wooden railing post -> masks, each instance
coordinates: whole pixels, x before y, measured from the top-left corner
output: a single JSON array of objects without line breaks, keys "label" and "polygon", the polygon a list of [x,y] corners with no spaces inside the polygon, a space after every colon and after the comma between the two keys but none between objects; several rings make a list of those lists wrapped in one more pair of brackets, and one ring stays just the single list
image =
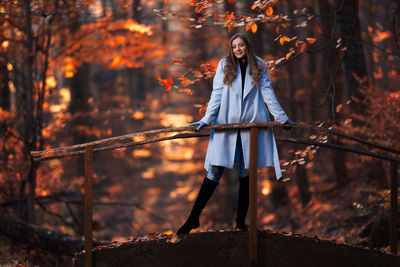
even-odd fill
[{"label": "wooden railing post", "polygon": [[249,178],[250,179],[249,186],[250,220],[250,228],[249,233],[250,231],[249,245],[250,263],[253,264],[257,262],[257,177],[258,145],[258,128],[250,128],[250,155]]},{"label": "wooden railing post", "polygon": [[92,204],[93,196],[92,192],[93,182],[93,150],[92,146],[88,146],[85,150],[85,165],[84,163],[85,169],[85,181],[84,210],[85,214],[84,218],[85,222],[85,267],[92,267],[92,219]]},{"label": "wooden railing post", "polygon": [[398,182],[397,167],[397,163],[393,162],[391,162],[391,172],[390,193],[390,241],[391,253],[397,256],[398,229],[397,231],[398,222],[397,224],[398,204]]}]

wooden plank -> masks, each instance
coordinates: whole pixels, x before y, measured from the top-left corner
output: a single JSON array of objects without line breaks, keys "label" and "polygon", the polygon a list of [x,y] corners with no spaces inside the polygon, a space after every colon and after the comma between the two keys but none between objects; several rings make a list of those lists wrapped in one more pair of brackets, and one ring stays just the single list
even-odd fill
[{"label": "wooden plank", "polygon": [[250,155],[249,178],[250,179],[249,186],[249,192],[250,214],[250,228],[249,249],[250,263],[254,265],[257,261],[257,177],[258,145],[258,128],[251,128],[250,133]]},{"label": "wooden plank", "polygon": [[[196,126],[184,126],[186,127],[168,128],[152,130],[128,134],[120,136],[112,137],[95,141],[66,147],[62,147],[41,151],[31,151],[30,154],[35,160],[40,161],[40,156],[43,156],[47,154],[56,155],[73,151],[74,150],[83,150],[87,147],[101,145],[108,143],[118,142],[127,140],[137,136],[146,136],[176,132],[192,131],[198,127]],[[393,153],[400,154],[400,150],[390,147],[360,139],[360,138],[342,133],[331,129],[308,124],[298,124],[289,127],[298,128],[309,128],[317,131],[329,133],[335,135],[364,144],[384,150]],[[202,132],[212,129],[218,130],[237,129],[245,129],[255,127],[261,128],[272,127],[280,127],[283,125],[276,122],[258,123],[225,124],[217,124],[204,127]]]},{"label": "wooden plank", "polygon": [[[334,144],[319,142],[312,140],[299,138],[289,137],[275,137],[276,141],[296,143],[308,145],[312,145],[345,151],[358,154],[395,162],[400,163],[400,159],[392,157],[388,155],[373,153],[359,148]],[[176,135],[158,138],[135,142],[128,142],[123,144],[113,145],[95,148],[94,147],[93,152],[97,152],[110,150],[129,147],[142,145],[157,142],[176,139],[189,138],[204,136],[208,136],[210,134],[206,132],[194,133],[188,133],[176,134]],[[85,150],[77,150],[79,151],[66,152],[57,154],[43,155],[33,158],[33,161],[37,162],[41,161],[74,156],[80,155],[85,153]]]},{"label": "wooden plank", "polygon": [[84,218],[85,222],[85,267],[92,267],[92,226],[93,224],[92,211],[93,191],[92,193],[93,183],[93,148],[94,147],[90,146],[85,148],[85,189],[84,208],[85,214]]},{"label": "wooden plank", "polygon": [[[61,147],[42,151],[31,151],[30,153],[32,157],[38,157],[38,156],[50,153],[73,150],[78,149],[83,149],[89,146],[95,146],[100,145],[106,143],[114,142],[126,140],[138,136],[146,136],[160,134],[175,132],[194,131],[199,126],[185,126],[183,127],[169,128],[165,128],[133,133],[120,136],[112,137],[94,141],[65,147]],[[223,130],[224,129],[238,129],[256,127],[264,127],[281,126],[282,124],[275,122],[254,122],[256,123],[218,124],[211,125],[204,127],[202,131],[209,129]]]},{"label": "wooden plank", "polygon": [[398,206],[398,183],[397,164],[393,162],[391,162],[391,172],[390,193],[390,241],[391,253],[397,256],[398,229],[397,231],[398,224],[397,220]]}]

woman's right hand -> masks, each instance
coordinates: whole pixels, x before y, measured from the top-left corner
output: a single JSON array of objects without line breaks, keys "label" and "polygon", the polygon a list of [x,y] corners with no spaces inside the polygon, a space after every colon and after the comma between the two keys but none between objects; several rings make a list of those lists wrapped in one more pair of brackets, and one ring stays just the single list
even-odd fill
[{"label": "woman's right hand", "polygon": [[197,122],[190,123],[189,126],[197,126],[198,124],[197,130],[196,128],[195,132],[198,132],[204,127],[209,125],[201,121],[197,121]]},{"label": "woman's right hand", "polygon": [[295,123],[289,119],[287,119],[287,121],[282,125],[284,126],[282,126],[285,131],[290,131],[292,128],[292,126],[295,126]]}]

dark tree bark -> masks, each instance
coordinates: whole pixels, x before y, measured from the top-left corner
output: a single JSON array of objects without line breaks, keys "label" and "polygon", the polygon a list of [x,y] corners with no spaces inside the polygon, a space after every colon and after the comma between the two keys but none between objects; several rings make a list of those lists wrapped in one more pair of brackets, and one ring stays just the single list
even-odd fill
[{"label": "dark tree bark", "polygon": [[[4,110],[10,110],[11,103],[10,102],[10,89],[8,84],[9,82],[8,72],[6,64],[2,63],[1,65],[0,63],[0,108]],[[5,55],[2,55],[3,58],[5,58]]]},{"label": "dark tree bark", "polygon": [[224,5],[225,11],[235,12],[235,5],[230,3],[229,2],[228,0],[224,0]]},{"label": "dark tree bark", "polygon": [[[34,201],[36,185],[36,173],[34,169],[34,165],[29,155],[29,151],[35,150],[36,138],[35,134],[34,119],[33,87],[33,66],[34,62],[33,55],[33,44],[32,21],[31,6],[29,0],[24,0],[25,18],[26,53],[26,67],[24,79],[24,88],[22,96],[23,97],[22,102],[25,110],[20,110],[24,120],[24,128],[23,133],[26,144],[24,148],[25,159],[28,165],[28,169],[26,177],[22,177],[19,195],[20,195],[20,202],[18,212],[18,217],[26,219],[31,223],[35,223]],[[27,182],[29,186],[28,191],[28,201],[25,203],[21,202],[24,198]],[[26,209],[22,208],[26,203]],[[24,209],[28,213],[23,214]]]},{"label": "dark tree bark", "polygon": [[345,100],[349,99],[353,96],[359,97],[360,95],[357,90],[359,83],[354,76],[355,75],[362,78],[367,76],[366,67],[363,51],[363,45],[361,36],[361,32],[358,13],[358,0],[335,0],[335,5],[338,10],[336,20],[343,43],[347,48],[344,57],[345,90],[344,95]]},{"label": "dark tree bark", "polygon": [[[348,176],[346,166],[346,153],[342,151],[337,150],[333,150],[335,151],[332,151],[333,163],[332,161],[335,174],[337,185],[339,187],[345,186],[348,180]],[[336,137],[336,144],[341,145],[340,139]]]},{"label": "dark tree bark", "polygon": [[[338,102],[337,104],[342,103],[352,97],[359,99],[363,98],[362,94],[358,89],[360,86],[359,82],[355,76],[356,76],[362,79],[368,77],[367,72],[363,49],[363,41],[361,37],[361,31],[359,17],[359,4],[358,0],[348,0],[350,1],[335,0],[335,5],[338,11],[336,17],[336,21],[344,46],[348,48],[344,53],[343,58],[345,82],[345,90],[343,94],[343,100]],[[335,163],[335,172],[339,175],[338,179],[339,185],[343,185],[347,177],[345,166],[345,155],[341,152],[335,152],[336,156]],[[359,111],[367,107],[364,107],[358,103],[352,103],[351,108]],[[377,180],[381,180],[381,175],[378,175]],[[368,85],[368,78],[366,83]]]},{"label": "dark tree bark", "polygon": [[[144,99],[145,93],[145,84],[144,80],[145,76],[144,69],[142,68],[138,68],[134,69],[130,69],[128,72],[129,78],[128,76],[130,90],[129,90],[132,103],[135,108],[139,105],[140,101]],[[133,18],[137,23],[141,23],[142,21],[142,13],[141,9],[139,9],[141,1],[139,0],[133,0],[132,7],[132,12]]]},{"label": "dark tree bark", "polygon": [[107,0],[101,0],[102,8],[102,16],[105,17],[106,15],[107,4]]},{"label": "dark tree bark", "polygon": [[[75,116],[71,126],[73,139],[73,143],[76,144],[84,143],[92,140],[88,134],[82,133],[81,127],[90,127],[92,123],[90,119],[90,107],[89,100],[92,96],[91,83],[91,66],[84,62],[78,69],[75,75],[70,79],[71,87],[71,100],[69,108],[72,115]],[[79,158],[74,160],[76,168],[68,170],[68,172],[73,172],[68,175],[77,176],[83,176],[84,172],[83,159]],[[84,234],[83,222],[84,214],[84,210],[83,205],[78,205],[77,208],[78,215],[76,217],[80,219],[79,224],[77,228],[78,230],[77,234]],[[82,203],[83,201],[83,194],[82,196]]]}]

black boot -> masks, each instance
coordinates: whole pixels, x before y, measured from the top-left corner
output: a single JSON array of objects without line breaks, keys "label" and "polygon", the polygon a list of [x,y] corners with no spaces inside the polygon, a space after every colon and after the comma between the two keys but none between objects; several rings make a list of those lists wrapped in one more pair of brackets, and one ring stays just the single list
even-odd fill
[{"label": "black boot", "polygon": [[236,221],[236,228],[245,231],[249,230],[245,224],[245,221],[248,209],[249,203],[249,177],[244,177],[239,179],[240,184],[239,186],[238,205]]},{"label": "black boot", "polygon": [[209,179],[206,177],[204,180],[190,214],[183,226],[181,226],[177,232],[178,235],[187,234],[193,229],[197,228],[200,224],[199,221],[199,217],[202,211],[206,205],[208,201],[212,195],[218,183]]}]

